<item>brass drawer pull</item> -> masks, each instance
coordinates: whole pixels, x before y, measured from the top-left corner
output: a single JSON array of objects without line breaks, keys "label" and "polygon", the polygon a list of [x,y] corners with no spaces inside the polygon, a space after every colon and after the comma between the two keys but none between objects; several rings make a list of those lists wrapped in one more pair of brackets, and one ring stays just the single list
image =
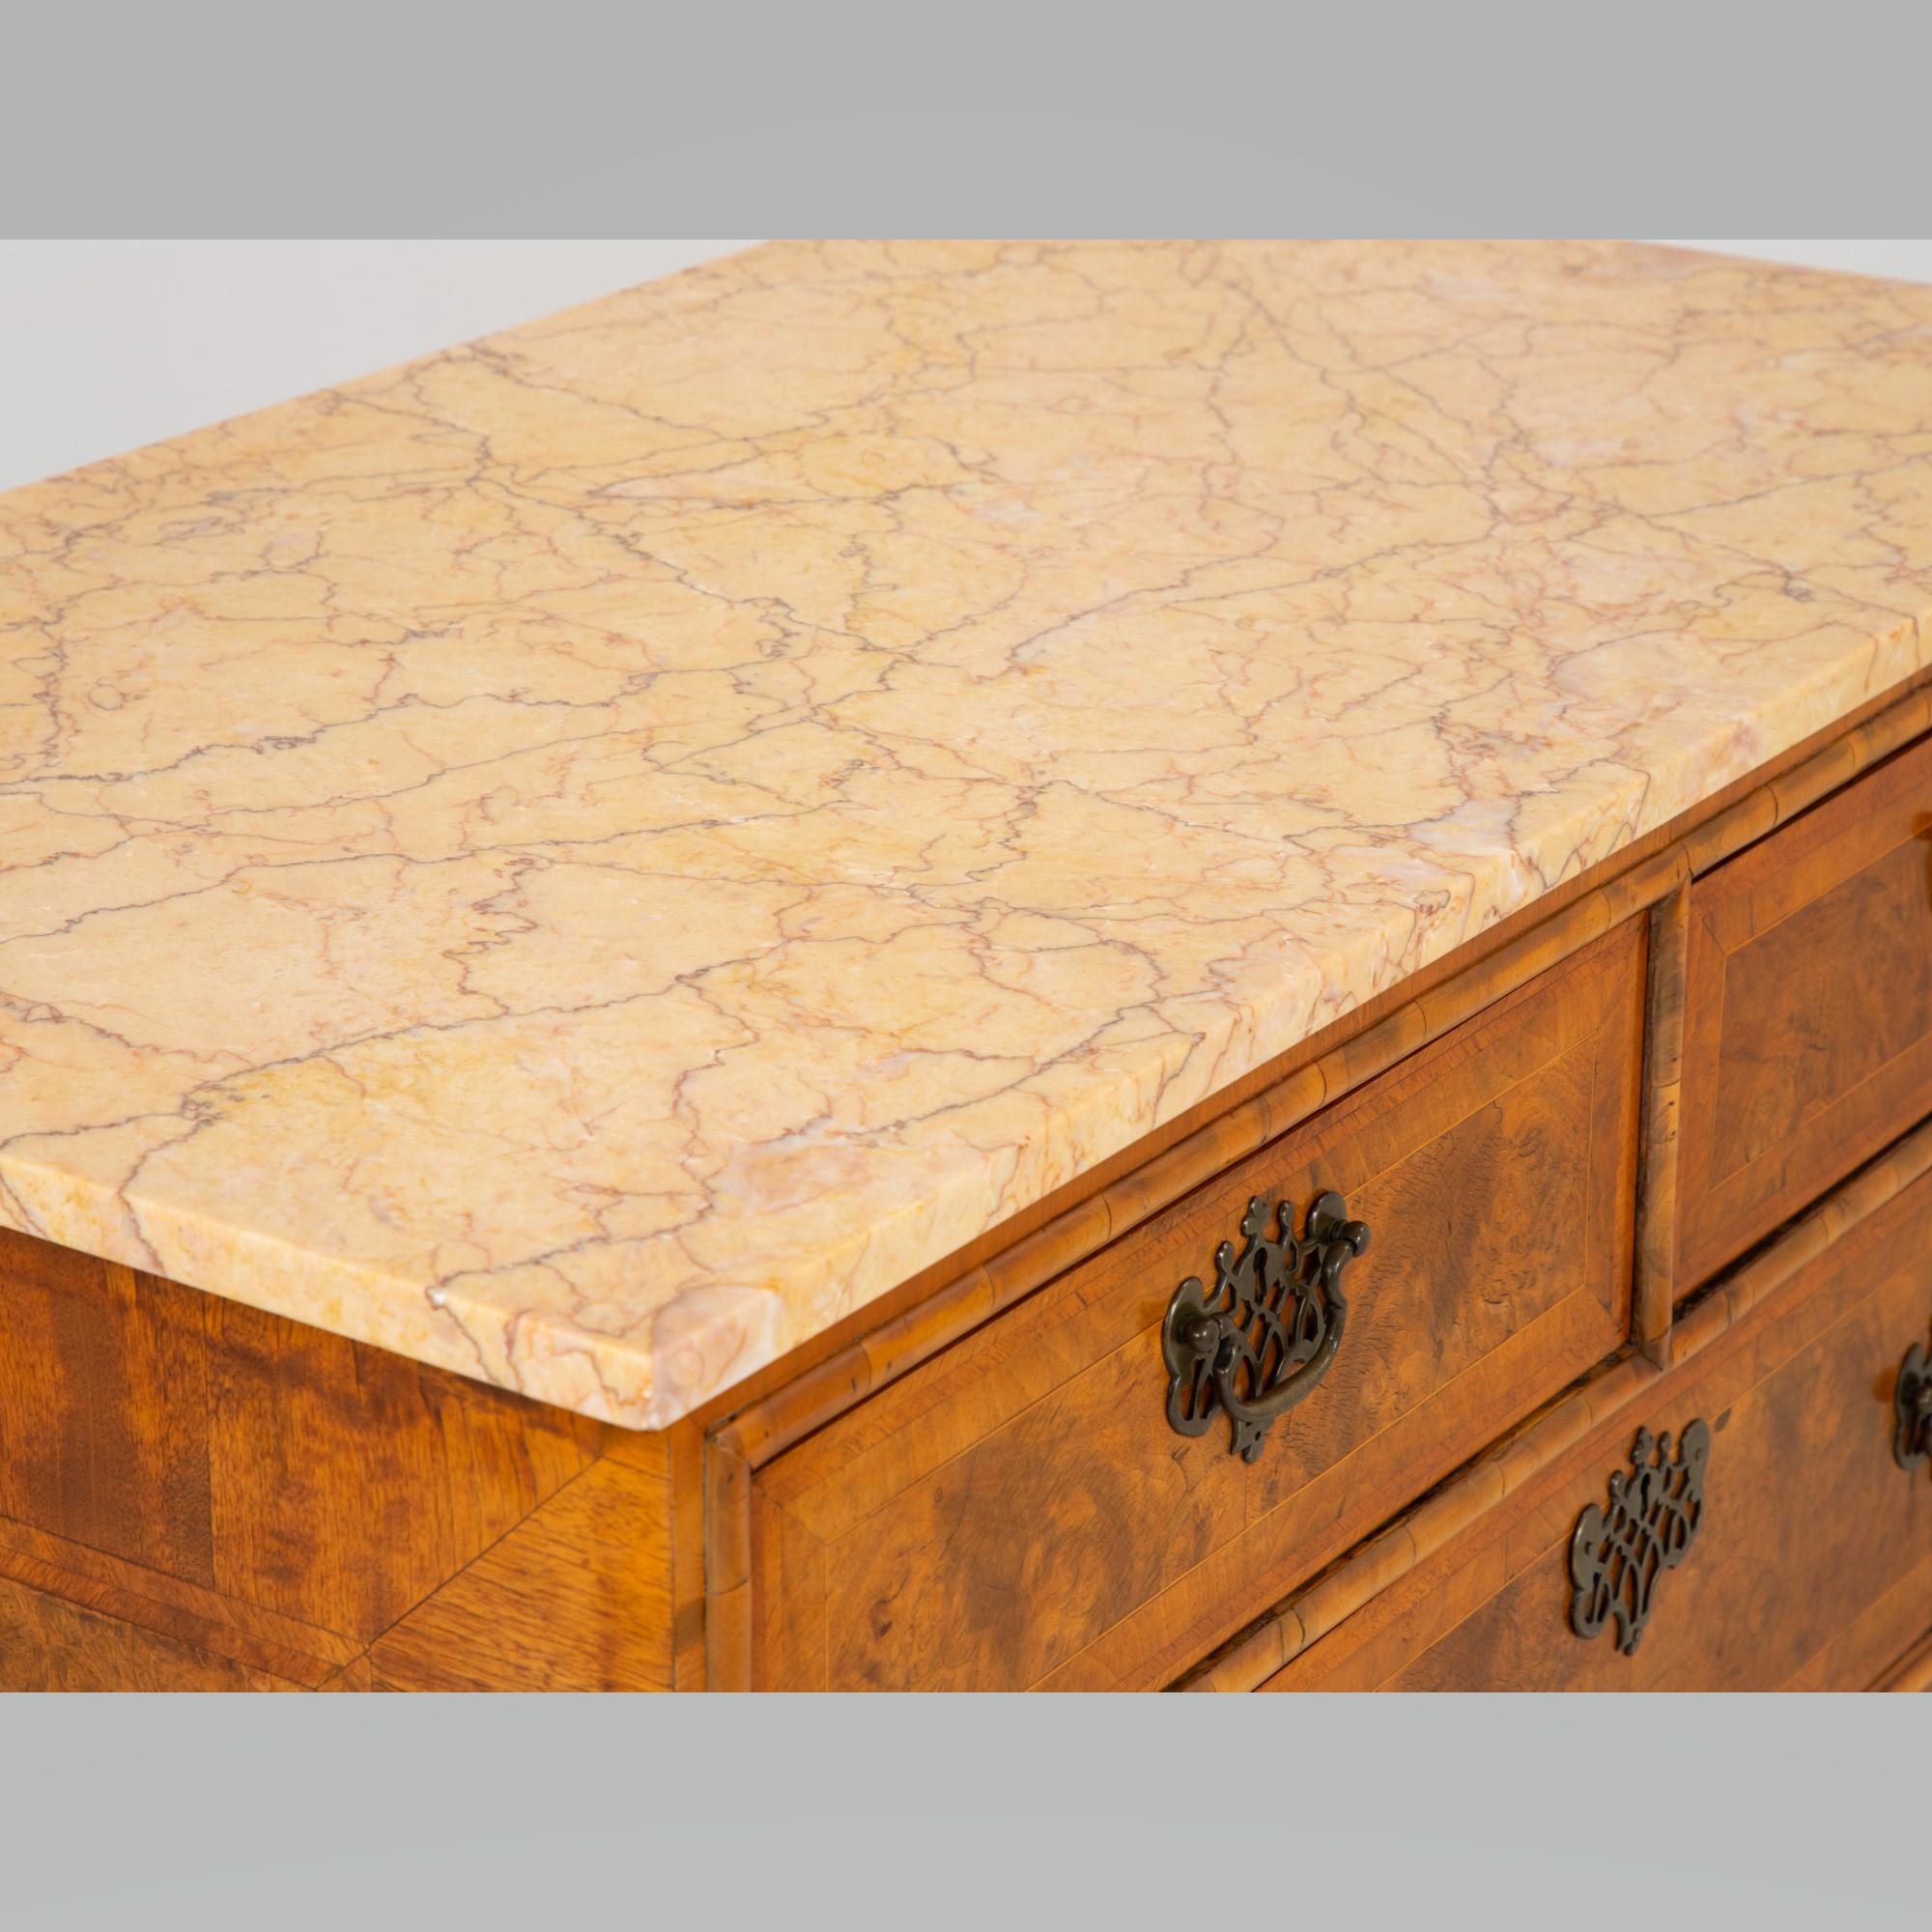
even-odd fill
[{"label": "brass drawer pull", "polygon": [[1617,1621],[1616,1646],[1626,1655],[1634,1655],[1649,1617],[1656,1586],[1663,1572],[1683,1563],[1697,1537],[1704,1514],[1704,1480],[1712,1440],[1708,1425],[1701,1417],[1686,1425],[1676,1462],[1671,1462],[1669,1434],[1654,1439],[1647,1429],[1636,1432],[1629,1472],[1613,1472],[1608,1481],[1608,1509],[1590,1504],[1579,1516],[1571,1544],[1572,1628],[1580,1638],[1594,1637],[1612,1614]]},{"label": "brass drawer pull", "polygon": [[1923,1342],[1915,1342],[1906,1351],[1897,1373],[1893,1400],[1895,1425],[1893,1454],[1900,1467],[1911,1472],[1932,1460],[1932,1360]]},{"label": "brass drawer pull", "polygon": [[1264,1237],[1269,1203],[1252,1198],[1238,1227],[1244,1243],[1238,1254],[1227,1240],[1216,1248],[1214,1288],[1206,1292],[1198,1275],[1183,1280],[1171,1299],[1162,1327],[1162,1350],[1169,1376],[1167,1417],[1177,1433],[1192,1436],[1206,1433],[1217,1409],[1226,1413],[1232,1426],[1231,1450],[1254,1463],[1271,1425],[1313,1391],[1333,1360],[1343,1336],[1348,1307],[1338,1283],[1345,1264],[1367,1250],[1371,1237],[1366,1224],[1350,1220],[1341,1195],[1324,1191],[1308,1207],[1303,1236],[1293,1236],[1292,1210],[1284,1202],[1276,1211],[1277,1236]]}]

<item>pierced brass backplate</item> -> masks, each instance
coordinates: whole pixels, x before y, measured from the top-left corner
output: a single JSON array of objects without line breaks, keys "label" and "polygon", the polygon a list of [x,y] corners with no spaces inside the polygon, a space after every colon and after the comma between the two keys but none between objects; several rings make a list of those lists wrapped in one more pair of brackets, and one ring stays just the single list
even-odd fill
[{"label": "pierced brass backplate", "polygon": [[1571,1545],[1572,1625],[1578,1637],[1594,1637],[1611,1615],[1617,1622],[1616,1646],[1627,1655],[1635,1653],[1651,1612],[1657,1584],[1664,1572],[1682,1564],[1694,1543],[1704,1515],[1704,1482],[1712,1436],[1706,1421],[1696,1418],[1685,1428],[1676,1462],[1671,1462],[1669,1434],[1654,1439],[1647,1429],[1636,1432],[1629,1471],[1609,1476],[1607,1509],[1592,1504],[1579,1516]]},{"label": "pierced brass backplate", "polygon": [[1369,1248],[1369,1230],[1363,1222],[1349,1220],[1341,1195],[1324,1191],[1308,1208],[1303,1236],[1293,1236],[1292,1210],[1285,1203],[1276,1211],[1276,1236],[1264,1236],[1269,1207],[1261,1197],[1251,1199],[1239,1225],[1243,1247],[1223,1240],[1216,1249],[1214,1289],[1206,1291],[1198,1275],[1184,1279],[1170,1301],[1162,1331],[1163,1355],[1169,1372],[1167,1417],[1178,1434],[1203,1435],[1217,1411],[1227,1413],[1232,1429],[1231,1450],[1254,1462],[1271,1425],[1311,1393],[1333,1360],[1345,1328],[1348,1305],[1339,1288],[1343,1267]]}]

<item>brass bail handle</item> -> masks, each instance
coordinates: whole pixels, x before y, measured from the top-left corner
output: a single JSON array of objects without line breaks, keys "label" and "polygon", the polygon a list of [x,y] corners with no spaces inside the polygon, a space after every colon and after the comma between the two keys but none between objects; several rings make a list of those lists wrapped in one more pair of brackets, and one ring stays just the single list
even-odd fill
[{"label": "brass bail handle", "polygon": [[1169,1374],[1167,1411],[1170,1424],[1182,1435],[1202,1435],[1220,1412],[1232,1427],[1231,1451],[1256,1461],[1271,1426],[1312,1393],[1336,1356],[1346,1326],[1348,1304],[1340,1287],[1343,1269],[1371,1245],[1368,1224],[1349,1218],[1342,1196],[1325,1190],[1308,1208],[1301,1236],[1293,1234],[1292,1209],[1286,1203],[1274,1209],[1277,1232],[1266,1235],[1270,1203],[1252,1197],[1239,1226],[1243,1246],[1223,1241],[1216,1250],[1214,1287],[1208,1291],[1196,1275],[1183,1280],[1170,1301],[1162,1331],[1163,1354]]}]

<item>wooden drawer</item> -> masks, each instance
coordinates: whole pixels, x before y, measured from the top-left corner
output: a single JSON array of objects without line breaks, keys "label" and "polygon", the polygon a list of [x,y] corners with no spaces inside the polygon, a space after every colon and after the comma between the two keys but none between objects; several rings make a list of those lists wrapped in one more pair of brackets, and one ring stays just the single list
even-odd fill
[{"label": "wooden drawer", "polygon": [[[1628,1328],[1634,1151],[1643,948],[1635,925],[1618,930],[1203,1188],[754,1472],[750,1496],[751,1682],[761,1688],[1122,1688],[1160,1685],[1623,1341]],[[1374,1240],[1347,1273],[1347,1334],[1322,1382],[1269,1436],[1252,1464],[1233,1454],[1224,1417],[1194,1437],[1169,1427],[1160,1334],[1166,1305],[1183,1275],[1212,1279],[1216,1244],[1234,1241],[1250,1196],[1304,1207],[1324,1189],[1340,1190]]]},{"label": "wooden drawer", "polygon": [[1680,1293],[1693,1289],[1932,1110],[1932,741],[1919,743],[1693,885],[1687,970],[1675,1285]]},{"label": "wooden drawer", "polygon": [[1572,1539],[1583,1510],[1605,1506],[1610,1473],[1629,1469],[1634,1425],[1627,1409],[1268,1680],[1270,1690],[1680,1690],[1862,1689],[1874,1684],[1932,1623],[1932,1468],[1903,1469],[1894,1456],[1893,1390],[1905,1352],[1932,1324],[1932,1175],[1923,1176],[1651,1391],[1636,1419],[1680,1446],[1693,1420],[1709,1425],[1702,1519],[1683,1560],[1661,1574],[1634,1655],[1619,1649],[1614,1618],[1588,1639],[1572,1630]]}]

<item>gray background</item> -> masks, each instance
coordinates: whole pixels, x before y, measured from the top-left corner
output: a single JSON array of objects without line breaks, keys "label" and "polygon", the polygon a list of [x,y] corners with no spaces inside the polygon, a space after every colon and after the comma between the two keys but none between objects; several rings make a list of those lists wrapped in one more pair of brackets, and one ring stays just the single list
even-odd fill
[{"label": "gray background", "polygon": [[1301,1932],[1305,1926],[1532,1927],[1537,1932],[1669,1932],[1691,1925],[1915,1927],[1925,1923],[1926,1700],[1899,1698],[980,1698],[12,1699],[0,1784],[0,1916],[10,1927],[461,1928],[728,1927],[974,1926],[996,1932],[1156,1925],[1177,1932]]},{"label": "gray background", "polygon": [[327,8],[175,4],[138,9],[76,4],[10,8],[0,42],[0,233],[27,236],[596,236],[646,233],[1164,234],[1663,233],[1688,229],[1892,233],[1924,228],[1927,10],[1872,0],[1780,8],[1621,0],[1614,7],[1466,0],[1458,5],[1022,0],[816,0],[810,5],[421,4],[335,0]]},{"label": "gray background", "polygon": [[[751,244],[738,241],[442,241],[425,242],[0,242],[0,490],[334,384]],[[1932,280],[1932,242],[1702,241],[1690,244],[1852,271]]]}]

